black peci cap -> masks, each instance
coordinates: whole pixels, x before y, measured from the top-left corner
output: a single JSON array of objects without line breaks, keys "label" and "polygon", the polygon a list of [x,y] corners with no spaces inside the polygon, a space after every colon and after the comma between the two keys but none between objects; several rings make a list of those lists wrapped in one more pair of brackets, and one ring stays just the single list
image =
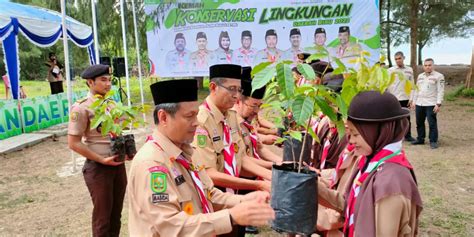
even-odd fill
[{"label": "black peci cap", "polygon": [[339,28],[339,33],[348,32],[350,33],[350,30],[348,26],[342,26],[340,27]]},{"label": "black peci cap", "polygon": [[274,29],[270,29],[266,31],[265,37],[272,35],[277,36],[277,34],[275,30]]},{"label": "black peci cap", "polygon": [[197,80],[193,79],[182,79],[180,80],[175,80],[161,81],[150,85],[150,89],[153,97],[154,103],[156,105],[164,103],[170,103],[189,102],[198,100],[198,93]]},{"label": "black peci cap", "polygon": [[209,68],[210,78],[211,79],[218,77],[225,78],[237,79],[240,80],[242,76],[242,68],[240,65],[230,64],[216,64],[218,65],[213,65]]},{"label": "black peci cap", "polygon": [[257,99],[261,99],[263,98],[265,94],[266,86],[263,86],[263,87],[256,90],[252,93],[252,83],[251,72],[252,68],[250,67],[243,67],[242,70],[242,79],[241,83],[242,91],[243,89],[242,95],[253,98]]},{"label": "black peci cap", "polygon": [[326,32],[324,28],[316,28],[316,29],[314,34],[322,33],[326,34]]},{"label": "black peci cap", "polygon": [[299,29],[298,28],[294,28],[290,30],[290,37],[293,35],[300,35],[301,37],[301,33]]}]

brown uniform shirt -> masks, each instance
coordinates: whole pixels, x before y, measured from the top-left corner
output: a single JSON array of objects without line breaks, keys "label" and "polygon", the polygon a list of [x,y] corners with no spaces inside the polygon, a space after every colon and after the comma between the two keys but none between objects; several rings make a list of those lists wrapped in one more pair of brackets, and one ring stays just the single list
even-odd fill
[{"label": "brown uniform shirt", "polygon": [[[237,116],[238,122],[242,132],[242,136],[245,146],[245,150],[247,155],[251,157],[255,157],[254,151],[258,151],[258,149],[263,145],[258,139],[258,135],[257,138],[257,147],[253,148],[253,144],[251,140],[250,134],[251,132],[244,124],[244,119],[240,116],[237,113]],[[256,127],[253,123],[252,125],[256,130]],[[257,133],[254,130],[255,134]]]},{"label": "brown uniform shirt", "polygon": [[236,111],[230,109],[224,116],[214,104],[208,96],[206,101],[210,109],[210,112],[203,104],[199,108],[199,112],[197,116],[199,125],[196,132],[192,145],[195,149],[195,152],[193,156],[193,162],[206,168],[214,168],[218,171],[224,173],[224,137],[222,120],[226,119],[227,123],[231,130],[231,136],[235,151],[235,156],[237,163],[237,168],[240,174],[243,157],[246,155],[244,139],[243,141],[241,131],[238,121]]},{"label": "brown uniform shirt", "polygon": [[[203,168],[198,168],[200,178],[212,213],[203,214],[198,192],[188,171],[174,159],[182,155],[190,161],[193,150],[189,145],[182,150],[173,143],[159,131],[155,131],[152,139],[158,143],[148,142],[141,148],[132,161],[129,176],[128,192],[129,204],[129,230],[131,236],[212,236],[230,232],[232,229],[228,208],[213,213],[214,208],[225,208],[232,207],[241,202],[241,196],[224,193],[214,187],[212,182]],[[152,189],[153,182],[152,175],[153,171],[165,176],[163,189],[157,191]],[[176,178],[182,174],[184,181],[178,182]]]},{"label": "brown uniform shirt", "polygon": [[110,145],[110,141],[108,136],[106,137],[102,136],[98,129],[90,129],[91,121],[94,116],[93,112],[89,107],[95,100],[92,94],[88,93],[87,97],[78,101],[74,103],[71,109],[68,127],[68,135],[83,136],[83,141],[88,147],[90,149],[100,155],[107,157],[111,156]]},{"label": "brown uniform shirt", "polygon": [[[321,177],[327,177],[327,181],[326,183],[331,184],[330,180],[335,176],[336,180],[336,184],[335,188],[332,192],[334,193],[343,194],[350,182],[349,181],[353,171],[357,168],[359,157],[355,156],[353,151],[351,152],[346,149],[343,152],[348,155],[347,157],[341,165],[336,177],[335,173],[335,169],[326,169],[321,171]],[[317,223],[318,229],[323,231],[330,230],[327,232],[327,236],[343,236],[343,233],[338,230],[339,228],[343,226],[343,221],[341,217],[344,213],[339,213],[338,211],[319,205],[318,214],[318,221]],[[340,195],[341,201],[341,210],[344,204],[344,199]],[[334,197],[338,197],[336,194]]]}]

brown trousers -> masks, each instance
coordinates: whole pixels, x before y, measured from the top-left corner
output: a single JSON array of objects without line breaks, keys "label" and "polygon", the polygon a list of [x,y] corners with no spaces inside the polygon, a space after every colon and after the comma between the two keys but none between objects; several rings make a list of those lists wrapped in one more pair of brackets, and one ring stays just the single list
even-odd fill
[{"label": "brown trousers", "polygon": [[119,236],[121,225],[121,215],[127,182],[126,170],[124,164],[117,166],[106,166],[90,160],[86,160],[83,169],[83,174],[85,182],[87,186],[93,203],[92,224],[92,232],[94,237],[100,237]]}]

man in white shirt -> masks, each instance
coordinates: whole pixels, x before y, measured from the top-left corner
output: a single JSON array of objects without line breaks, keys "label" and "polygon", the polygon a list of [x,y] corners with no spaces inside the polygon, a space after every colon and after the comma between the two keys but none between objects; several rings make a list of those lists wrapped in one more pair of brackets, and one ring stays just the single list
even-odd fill
[{"label": "man in white shirt", "polygon": [[438,137],[437,120],[436,116],[440,109],[443,100],[445,79],[441,73],[434,71],[434,60],[430,58],[424,60],[423,68],[425,72],[418,76],[417,83],[418,90],[414,94],[411,106],[412,109],[416,107],[416,119],[418,136],[416,141],[411,144],[416,145],[424,144],[425,132],[425,119],[428,118],[430,145],[432,149],[438,148]]},{"label": "man in white shirt", "polygon": [[[395,80],[391,86],[386,90],[396,96],[401,106],[408,109],[412,101],[414,93],[414,88],[408,95],[405,91],[405,86],[408,80],[413,84],[413,70],[411,67],[404,65],[404,61],[405,57],[402,51],[398,51],[394,56],[396,64],[392,67],[388,69],[389,74],[395,73]],[[411,135],[411,126],[410,117],[408,117],[409,124],[409,128],[405,136],[405,140],[409,142],[414,142],[415,140]],[[406,80],[401,80],[399,77],[400,73],[405,76]]]}]

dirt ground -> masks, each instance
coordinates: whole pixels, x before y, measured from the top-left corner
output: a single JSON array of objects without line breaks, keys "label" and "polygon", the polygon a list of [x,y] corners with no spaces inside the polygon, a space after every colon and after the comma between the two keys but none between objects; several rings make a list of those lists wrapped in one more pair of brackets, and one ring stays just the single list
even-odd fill
[{"label": "dirt ground", "polygon": [[[56,141],[49,140],[32,147],[0,157],[0,236],[90,236],[92,204],[80,170],[80,164],[76,174],[67,176],[67,171],[71,170],[71,154],[67,146],[66,137],[61,137]],[[440,138],[440,147],[436,150],[429,149],[429,145],[415,146],[405,144],[406,152],[415,169],[424,204],[420,225],[420,236],[474,236],[474,166],[472,148],[474,137],[474,99],[458,99],[445,102],[438,117]],[[126,198],[122,218],[122,235],[127,236],[128,201]],[[149,131],[143,131],[137,140],[139,148],[144,141],[143,135]],[[281,236],[267,229],[261,236]],[[412,133],[416,135],[415,126],[412,126]],[[412,116],[412,125],[415,117]]]}]

